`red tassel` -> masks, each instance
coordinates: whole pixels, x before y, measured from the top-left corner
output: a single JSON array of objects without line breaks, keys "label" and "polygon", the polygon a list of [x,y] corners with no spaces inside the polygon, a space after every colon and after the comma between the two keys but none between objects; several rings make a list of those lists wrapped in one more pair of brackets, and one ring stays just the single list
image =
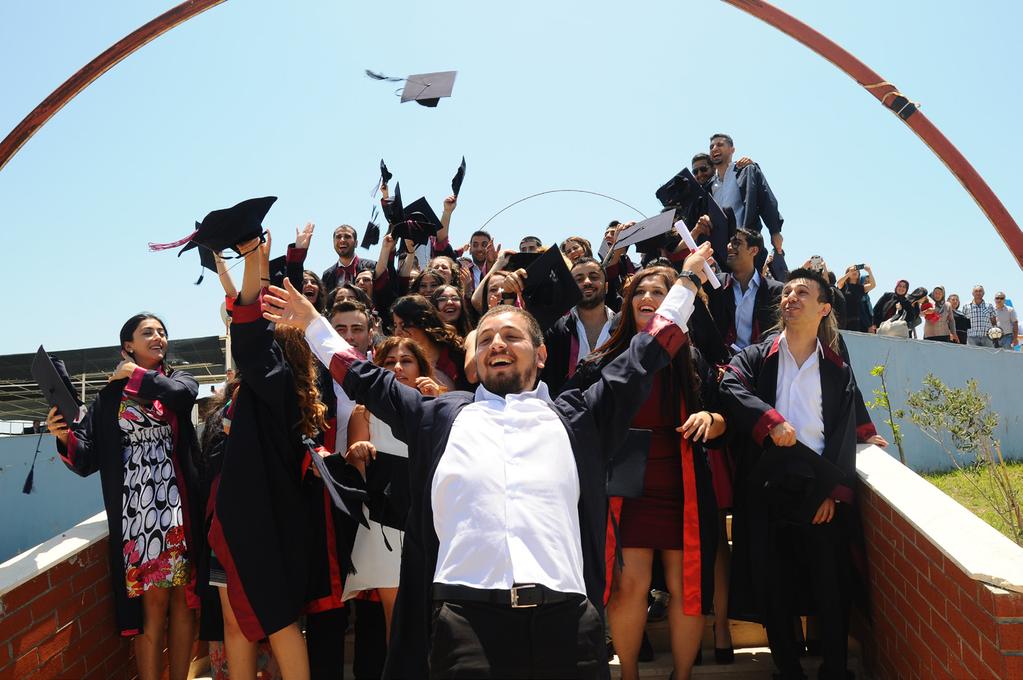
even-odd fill
[{"label": "red tassel", "polygon": [[177,241],[169,243],[156,243],[150,242],[148,245],[150,251],[159,251],[176,248],[186,244],[197,234],[198,230],[196,230],[186,237]]}]

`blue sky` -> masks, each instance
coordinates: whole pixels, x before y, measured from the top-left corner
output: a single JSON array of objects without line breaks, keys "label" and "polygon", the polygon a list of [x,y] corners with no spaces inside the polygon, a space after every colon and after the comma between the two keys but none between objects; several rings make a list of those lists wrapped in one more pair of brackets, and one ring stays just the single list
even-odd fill
[{"label": "blue sky", "polygon": [[[142,308],[163,315],[173,338],[220,333],[220,290],[213,276],[196,288],[197,262],[146,250],[146,243],[184,237],[207,212],[252,196],[279,195],[266,223],[283,245],[307,219],[318,224],[309,267],[321,272],[333,260],[329,234],[341,222],[364,225],[373,204],[370,195],[380,157],[385,157],[408,200],[425,194],[438,209],[463,154],[469,168],[451,230],[458,241],[502,207],[528,194],[561,187],[606,192],[652,215],[658,209],[653,193],[719,130],[732,134],[738,151],[759,161],[780,201],[790,261],[821,253],[836,271],[856,261],[872,264],[882,290],[905,276],[913,286],[942,284],[965,297],[976,282],[1023,300],[1023,275],[980,210],[938,159],[903,124],[836,68],[776,30],[717,0],[551,3],[408,2],[374,3],[229,0],[145,46],[92,84],[39,131],[0,173],[0,239],[10,281],[1,353],[114,344],[120,324]],[[1023,147],[1018,125],[1023,47],[1016,32],[1023,14],[1018,2],[964,3],[778,0],[778,5],[847,48],[907,94],[967,156],[1018,220],[1023,214],[1017,166]],[[61,82],[115,41],[176,3],[141,0],[9,0],[0,4],[0,134],[5,134]],[[575,232],[597,239],[608,221],[635,217],[615,203],[579,194],[559,194],[525,201],[489,224],[498,241],[511,246],[527,231],[552,242]],[[453,97],[434,110],[398,102],[391,85],[365,79],[365,67],[396,75],[450,69],[459,71]]]}]

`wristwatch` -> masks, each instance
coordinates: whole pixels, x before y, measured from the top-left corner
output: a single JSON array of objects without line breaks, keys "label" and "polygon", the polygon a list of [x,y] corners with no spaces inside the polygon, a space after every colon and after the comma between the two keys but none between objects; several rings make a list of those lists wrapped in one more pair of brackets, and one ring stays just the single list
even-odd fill
[{"label": "wristwatch", "polygon": [[689,270],[682,270],[679,274],[679,276],[689,279],[695,286],[699,290],[702,286],[702,282],[699,276],[695,273]]}]

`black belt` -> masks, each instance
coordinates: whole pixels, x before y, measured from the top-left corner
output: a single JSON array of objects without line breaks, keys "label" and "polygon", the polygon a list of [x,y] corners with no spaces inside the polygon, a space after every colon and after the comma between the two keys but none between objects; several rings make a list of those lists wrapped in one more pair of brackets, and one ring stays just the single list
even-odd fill
[{"label": "black belt", "polygon": [[432,587],[434,601],[462,601],[479,602],[507,606],[513,608],[528,608],[585,598],[582,594],[558,592],[540,584],[518,584],[509,590],[483,589],[460,585],[435,583]]}]

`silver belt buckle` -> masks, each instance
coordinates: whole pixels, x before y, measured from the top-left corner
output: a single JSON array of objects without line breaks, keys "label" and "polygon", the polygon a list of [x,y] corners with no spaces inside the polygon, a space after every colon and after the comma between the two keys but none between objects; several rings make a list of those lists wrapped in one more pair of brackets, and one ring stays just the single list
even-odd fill
[{"label": "silver belt buckle", "polygon": [[538,603],[530,604],[519,604],[519,595],[518,591],[521,589],[526,589],[535,588],[536,584],[530,584],[526,585],[514,586],[511,589],[511,608],[528,608],[537,607]]}]

